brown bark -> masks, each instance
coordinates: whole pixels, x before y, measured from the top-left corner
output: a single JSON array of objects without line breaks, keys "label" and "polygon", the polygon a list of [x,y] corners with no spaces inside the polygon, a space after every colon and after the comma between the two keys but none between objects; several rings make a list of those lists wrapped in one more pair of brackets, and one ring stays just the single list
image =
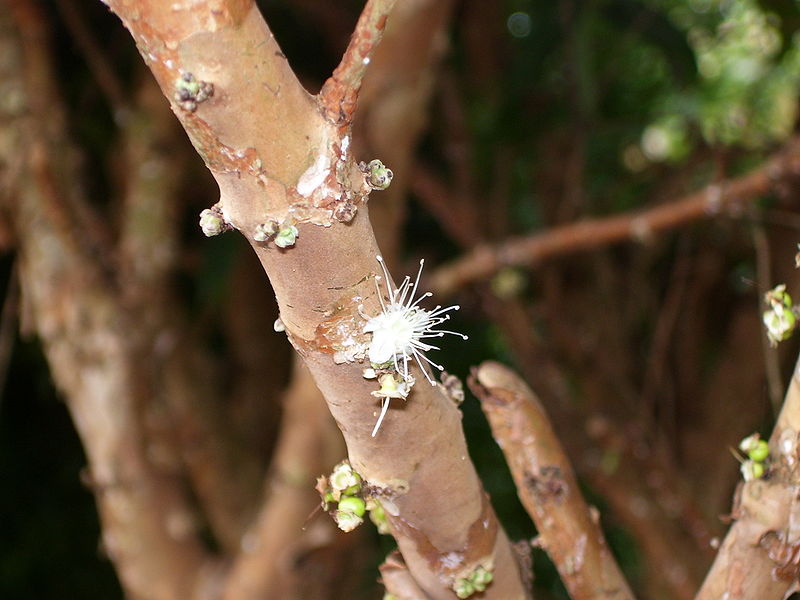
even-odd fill
[{"label": "brown bark", "polygon": [[[800,541],[796,525],[800,508],[798,504],[798,472],[800,457],[798,446],[800,425],[800,363],[797,364],[786,394],[783,407],[769,440],[770,450],[770,475],[741,484],[733,503],[732,516],[736,520],[728,532],[716,558],[695,600],[715,600],[722,597],[732,600],[767,600],[784,598],[798,576],[791,557]],[[784,572],[780,569],[789,566]]]},{"label": "brown bark", "polygon": [[469,382],[471,389],[481,401],[482,408],[492,428],[493,436],[503,451],[513,476],[520,499],[536,525],[541,546],[548,552],[573,600],[633,599],[633,595],[609,549],[599,525],[599,515],[592,513],[582,496],[572,468],[540,403],[529,387],[509,369],[497,363],[486,362],[475,368]]},{"label": "brown bark", "polygon": [[[103,528],[103,546],[117,566],[120,578],[131,597],[164,600],[193,597],[214,571],[212,562],[194,534],[194,508],[172,466],[158,461],[144,424],[148,417],[140,383],[146,375],[135,368],[142,350],[133,322],[119,302],[119,291],[86,247],[85,231],[77,228],[70,209],[81,200],[76,183],[76,154],[65,134],[48,55],[48,44],[43,18],[34,4],[20,0],[10,5],[24,55],[4,62],[4,81],[19,81],[19,112],[3,114],[6,135],[13,137],[15,156],[4,155],[2,161],[17,182],[5,199],[5,208],[11,215],[18,233],[19,268],[27,326],[41,337],[55,382],[68,400],[68,407],[87,450],[91,484],[95,492]],[[9,36],[10,23],[2,22],[3,36]]]},{"label": "brown bark", "polygon": [[[453,599],[452,585],[456,577],[483,561],[494,561],[494,580],[484,597],[510,599],[525,597],[509,544],[489,507],[467,454],[458,411],[441,391],[424,383],[423,375],[403,410],[392,411],[378,438],[372,437],[375,384],[362,377],[363,364],[335,364],[332,359],[333,347],[362,338],[360,311],[375,315],[379,309],[373,282],[378,251],[364,205],[368,188],[346,149],[349,130],[301,88],[253,3],[242,1],[198,3],[175,11],[161,3],[121,2],[110,3],[129,29],[167,97],[174,98],[176,81],[185,73],[214,86],[214,96],[191,109],[176,103],[173,107],[221,188],[221,211],[228,222],[251,240],[258,225],[271,219],[283,224],[288,217],[296,221],[300,236],[294,247],[283,250],[270,243],[251,241],[272,282],[288,335],[306,362],[344,434],[352,464],[371,483],[393,497],[399,513],[391,519],[394,533],[410,571],[420,586],[434,599]],[[355,218],[347,224],[336,220],[346,202],[359,208]],[[359,33],[380,37],[380,18]],[[409,448],[409,439],[422,440]],[[447,499],[436,505],[434,498]]]}]

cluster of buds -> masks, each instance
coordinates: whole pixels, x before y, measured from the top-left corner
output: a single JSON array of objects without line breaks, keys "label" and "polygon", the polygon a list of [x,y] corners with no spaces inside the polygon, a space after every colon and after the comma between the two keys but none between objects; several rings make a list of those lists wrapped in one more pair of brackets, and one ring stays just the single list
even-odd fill
[{"label": "cluster of buds", "polygon": [[358,166],[361,171],[365,174],[365,179],[370,188],[374,190],[384,190],[389,187],[393,178],[393,174],[392,170],[388,168],[378,159],[373,159],[368,163],[360,162]]},{"label": "cluster of buds", "polygon": [[366,512],[366,502],[362,497],[364,485],[361,476],[353,470],[349,462],[345,460],[336,465],[329,476],[322,476],[317,479],[316,490],[320,493],[322,500],[322,508],[332,515],[337,525],[342,531],[350,532],[360,525]]},{"label": "cluster of buds", "polygon": [[762,319],[767,331],[767,335],[772,346],[776,346],[781,341],[788,339],[794,331],[797,325],[798,310],[793,305],[791,296],[787,293],[785,284],[781,284],[766,293],[765,300],[767,307],[763,314]]},{"label": "cluster of buds", "polygon": [[200,214],[199,223],[202,231],[206,237],[210,237],[219,235],[231,227],[225,221],[219,204],[217,204],[208,209],[204,209]]},{"label": "cluster of buds", "polygon": [[492,571],[483,566],[478,566],[466,577],[460,578],[456,580],[452,588],[458,598],[463,599],[468,598],[474,594],[483,592],[493,579]]},{"label": "cluster of buds", "polygon": [[275,245],[281,248],[287,248],[295,245],[296,241],[299,236],[299,232],[294,223],[286,221],[279,224],[276,220],[271,220],[267,222],[257,225],[253,235],[253,239],[258,242],[264,242],[272,239]]},{"label": "cluster of buds", "polygon": [[175,91],[173,95],[174,100],[184,111],[191,112],[195,112],[199,103],[203,102],[214,95],[214,85],[208,82],[197,80],[193,74],[189,72],[184,72],[175,82]]},{"label": "cluster of buds", "polygon": [[745,481],[751,481],[763,477],[766,472],[767,465],[766,462],[769,457],[769,448],[768,444],[765,440],[761,439],[759,433],[755,433],[741,440],[739,448],[747,457],[747,459],[742,459],[740,470]]}]

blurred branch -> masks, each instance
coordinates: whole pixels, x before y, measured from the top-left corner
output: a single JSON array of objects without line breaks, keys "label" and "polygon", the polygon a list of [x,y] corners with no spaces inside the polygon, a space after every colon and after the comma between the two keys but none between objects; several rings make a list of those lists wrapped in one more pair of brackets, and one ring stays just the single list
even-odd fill
[{"label": "blurred branch", "polygon": [[119,119],[130,107],[123,87],[112,64],[107,57],[107,51],[99,45],[90,28],[86,23],[82,14],[77,8],[75,0],[56,0],[58,10],[69,30],[71,37],[77,45],[92,74],[110,106],[115,118]]},{"label": "blurred branch", "polygon": [[[756,282],[758,293],[757,311],[761,311],[763,299],[772,286],[772,276],[770,266],[770,247],[763,223],[754,221],[752,225],[752,235],[755,254],[756,274]],[[774,415],[779,414],[784,394],[778,350],[770,345],[766,334],[762,329],[760,336],[767,383],[767,388]]]},{"label": "blurred branch", "polygon": [[572,600],[632,599],[633,595],[607,545],[599,524],[599,517],[590,510],[582,496],[572,468],[548,419],[536,396],[524,382],[509,369],[497,363],[485,362],[473,370],[469,383],[471,389],[481,401],[482,408],[492,428],[493,435],[504,454],[513,476],[519,496],[528,513],[534,521],[543,547],[553,560]]},{"label": "blurred branch", "polygon": [[157,433],[179,453],[216,542],[227,551],[238,550],[243,532],[256,510],[262,468],[255,449],[245,448],[234,433],[226,402],[219,401],[222,395],[213,360],[175,295],[173,282],[180,254],[179,189],[187,155],[175,151],[179,131],[152,78],[141,78],[135,101],[121,126],[117,188],[120,192],[119,276],[126,308],[137,317],[139,334],[147,350],[148,360],[142,362],[141,369],[147,372],[148,403],[154,411],[166,412],[169,417]]},{"label": "blurred branch", "polygon": [[755,171],[743,176],[707,186],[674,202],[638,212],[581,221],[524,237],[514,238],[494,246],[484,244],[476,247],[460,258],[442,266],[428,276],[427,284],[435,293],[446,296],[468,284],[491,276],[505,266],[524,266],[559,256],[631,240],[646,242],[656,233],[684,225],[693,221],[740,210],[742,204],[753,201],[766,194],[782,182],[800,176],[800,141],[793,139]]},{"label": "blurred branch", "polygon": [[207,590],[199,582],[216,565],[196,535],[194,509],[168,453],[148,443],[144,422],[149,417],[142,388],[141,347],[135,324],[119,301],[119,291],[97,266],[97,260],[74,238],[78,232],[64,225],[64,207],[76,205],[76,151],[65,133],[63,113],[53,71],[44,12],[31,0],[16,0],[9,5],[14,23],[7,23],[5,11],[0,18],[1,35],[21,35],[22,57],[11,54],[3,64],[3,81],[25,80],[19,88],[24,109],[18,113],[0,115],[15,142],[8,147],[26,158],[27,171],[17,179],[14,196],[7,205],[17,231],[22,296],[34,328],[42,340],[54,380],[64,395],[87,454],[90,467],[90,484],[95,494],[103,527],[103,544],[131,597],[164,600],[190,599]]},{"label": "blurred branch", "polygon": [[[299,558],[308,545],[332,544],[336,536],[334,524],[323,514],[312,535],[304,530],[304,524],[320,505],[320,498],[313,486],[318,475],[329,471],[343,451],[340,435],[333,427],[327,408],[307,369],[298,362],[293,374],[292,382],[284,398],[284,412],[278,441],[265,485],[262,508],[251,528],[243,537],[241,551],[234,561],[225,587],[224,598],[230,600],[285,600],[302,598],[297,591],[310,569],[299,569]],[[338,565],[327,570],[327,577],[335,579],[334,573],[346,566]],[[337,600],[336,587],[329,588],[328,600]],[[314,571],[317,578],[323,577],[319,564]],[[346,562],[346,553],[338,552]]]},{"label": "blurred branch", "polygon": [[394,171],[391,187],[381,193],[380,200],[370,205],[370,218],[384,257],[390,267],[396,264],[400,249],[407,205],[409,185],[413,185],[418,175],[412,159],[420,136],[428,126],[430,98],[437,80],[441,60],[448,48],[446,32],[454,4],[453,0],[405,0],[395,5],[388,22],[381,43],[375,51],[369,71],[365,77],[359,98],[358,117],[353,126],[353,136],[355,152],[366,159],[378,157]]}]

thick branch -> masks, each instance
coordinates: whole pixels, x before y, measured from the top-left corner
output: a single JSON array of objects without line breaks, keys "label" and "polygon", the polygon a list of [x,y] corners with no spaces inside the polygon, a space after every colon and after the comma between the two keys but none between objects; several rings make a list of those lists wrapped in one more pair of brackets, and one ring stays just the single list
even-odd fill
[{"label": "thick branch", "polygon": [[[398,511],[390,518],[399,547],[419,587],[435,600],[452,600],[455,579],[486,561],[493,563],[494,580],[485,593],[486,600],[516,600],[525,596],[509,543],[488,504],[468,455],[457,408],[438,388],[427,385],[421,372],[414,373],[419,383],[403,407],[394,404],[378,438],[371,436],[376,406],[375,383],[363,378],[363,363],[335,364],[333,354],[365,342],[363,314],[376,315],[380,309],[374,286],[378,250],[364,204],[369,187],[348,150],[349,142],[339,127],[325,119],[318,104],[303,91],[252,2],[194,2],[183,11],[165,4],[121,1],[110,3],[132,32],[167,96],[175,98],[175,81],[182,72],[214,87],[214,97],[196,106],[175,101],[175,109],[222,191],[221,210],[227,221],[247,236],[271,279],[288,336],[305,361],[345,436],[351,463],[374,488],[392,499]],[[286,249],[255,239],[258,226],[272,220],[285,224],[292,218],[300,234],[294,246]]]},{"label": "thick branch", "polygon": [[656,233],[687,224],[693,221],[739,210],[744,203],[751,202],[770,192],[779,181],[800,176],[800,143],[796,138],[758,169],[746,175],[717,184],[712,184],[677,201],[639,212],[586,220],[554,228],[544,232],[509,240],[495,246],[485,245],[478,246],[460,258],[438,269],[427,281],[428,286],[439,294],[445,296],[470,283],[489,277],[505,266],[521,266],[539,262],[560,255],[583,251],[629,240],[645,242]]},{"label": "thick branch", "polygon": [[485,362],[473,370],[469,383],[472,390],[479,398],[497,443],[502,449],[512,473],[520,499],[536,525],[542,545],[553,560],[570,595],[573,600],[633,599],[632,594],[604,539],[596,514],[592,514],[581,494],[573,470],[539,401],[527,385],[509,369],[497,363]]}]

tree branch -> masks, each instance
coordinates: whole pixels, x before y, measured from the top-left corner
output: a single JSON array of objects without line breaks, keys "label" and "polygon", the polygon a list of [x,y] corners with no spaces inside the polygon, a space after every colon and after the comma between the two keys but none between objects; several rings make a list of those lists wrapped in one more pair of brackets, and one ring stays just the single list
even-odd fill
[{"label": "tree branch", "polygon": [[543,546],[553,560],[572,600],[633,599],[633,595],[606,543],[596,515],[592,513],[582,496],[572,468],[540,403],[528,386],[508,368],[493,362],[485,362],[474,369],[469,381],[470,388],[481,401],[482,408],[492,428],[493,435],[504,454],[513,476],[522,503],[535,523]]},{"label": "tree branch", "polygon": [[425,283],[441,296],[448,296],[465,285],[491,276],[503,267],[528,265],[558,256],[592,249],[629,240],[645,242],[658,232],[681,226],[693,221],[739,210],[742,204],[753,201],[769,192],[782,180],[797,177],[800,173],[800,140],[794,139],[756,170],[746,175],[720,183],[712,184],[677,201],[638,212],[580,221],[528,236],[511,239],[494,246],[485,244],[476,247],[463,256],[441,267],[431,274]]},{"label": "tree branch", "polygon": [[795,368],[782,408],[769,441],[770,451],[770,477],[758,478],[739,485],[731,515],[737,520],[730,529],[695,600],[716,600],[723,597],[732,600],[776,600],[783,599],[797,577],[796,564],[791,563],[791,557],[800,543],[797,526],[800,510],[797,491],[800,484],[800,362]]},{"label": "tree branch", "polygon": [[[0,116],[14,142],[7,147],[25,158],[25,171],[5,208],[13,217],[19,241],[19,270],[24,304],[43,343],[55,382],[64,395],[87,454],[91,473],[90,478],[103,525],[103,544],[131,597],[159,600],[191,599],[198,592],[203,575],[212,571],[215,561],[209,557],[194,530],[193,506],[185,493],[182,481],[166,464],[156,462],[156,448],[149,445],[143,421],[148,416],[140,384],[143,374],[139,369],[141,345],[130,316],[120,304],[118,292],[74,239],[75,232],[65,226],[58,210],[75,192],[75,151],[67,137],[51,64],[43,16],[34,2],[16,0],[10,4],[15,27],[0,14],[0,36],[20,31],[27,78],[19,87],[24,110]],[[15,56],[4,62],[4,82],[23,80],[22,67]],[[48,99],[44,104],[30,98]]]},{"label": "tree branch", "polygon": [[[110,3],[129,29],[192,140],[221,187],[220,210],[226,221],[247,236],[272,282],[288,337],[305,361],[345,437],[352,466],[380,493],[392,498],[397,511],[391,518],[392,529],[408,567],[421,589],[435,600],[452,600],[456,578],[487,560],[494,565],[494,581],[485,593],[486,600],[516,600],[525,596],[510,545],[487,502],[467,452],[458,410],[442,391],[425,383],[423,374],[416,370],[418,384],[401,410],[392,410],[377,439],[373,436],[376,385],[363,377],[363,363],[334,363],[334,352],[365,342],[363,314],[378,314],[381,308],[373,287],[379,253],[364,205],[370,188],[349,152],[348,134],[323,116],[320,105],[302,89],[253,3],[242,0],[198,2],[178,11],[165,4],[117,0]],[[272,221],[287,227],[291,220],[300,234],[294,246],[285,249],[258,239],[259,226]],[[213,86],[213,97],[187,104],[175,90],[190,72],[194,80]],[[425,444],[409,445],[409,439],[425,440]]]},{"label": "tree branch", "polygon": [[319,101],[326,118],[344,129],[349,129],[354,117],[359,93],[363,79],[374,52],[381,40],[388,16],[397,0],[369,0],[362,12],[347,48],[339,64],[331,76],[324,84],[319,94]]}]

